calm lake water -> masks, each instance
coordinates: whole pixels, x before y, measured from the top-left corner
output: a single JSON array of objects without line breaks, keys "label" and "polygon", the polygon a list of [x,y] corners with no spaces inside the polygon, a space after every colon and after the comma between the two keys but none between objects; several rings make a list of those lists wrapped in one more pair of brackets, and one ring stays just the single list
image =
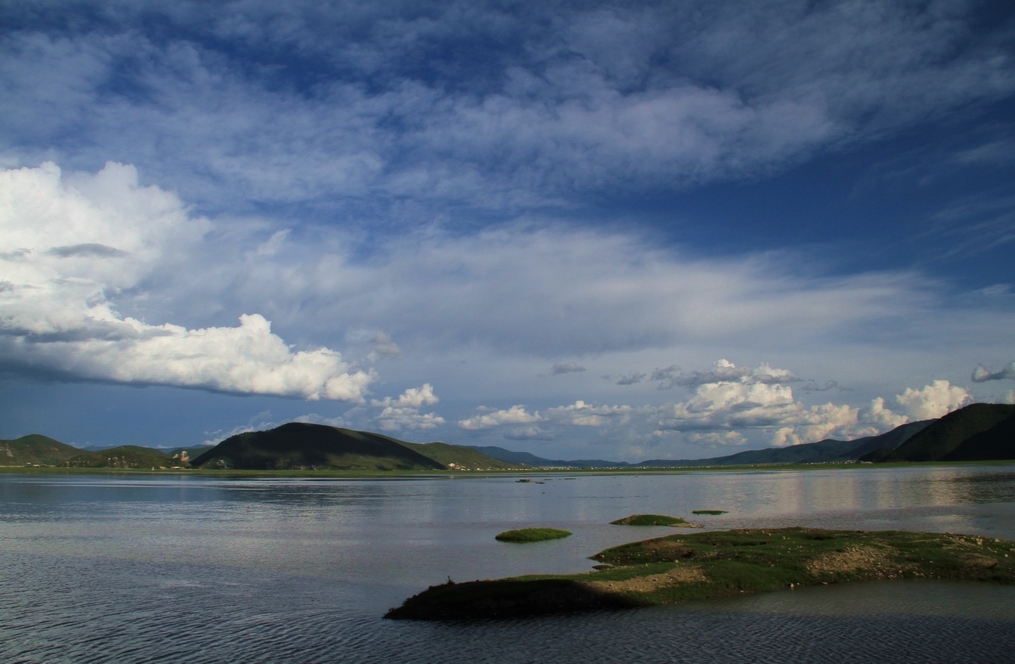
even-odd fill
[{"label": "calm lake water", "polygon": [[[1015,466],[960,467],[599,475],[526,475],[536,481],[518,484],[512,476],[359,480],[232,480],[192,477],[0,475],[0,660],[12,662],[285,661],[527,662],[806,661],[1013,661],[1015,650],[1015,588],[974,584],[912,581],[831,586],[672,607],[522,620],[438,624],[382,620],[384,611],[432,584],[530,573],[585,571],[593,564],[585,557],[619,543],[674,533],[673,529],[613,527],[607,522],[634,513],[654,512],[690,517],[694,509],[724,509],[726,515],[693,517],[709,528],[799,525],[851,529],[903,529],[976,534],[1015,540]],[[575,536],[537,545],[496,543],[492,536],[505,529],[535,525],[566,528]]]}]

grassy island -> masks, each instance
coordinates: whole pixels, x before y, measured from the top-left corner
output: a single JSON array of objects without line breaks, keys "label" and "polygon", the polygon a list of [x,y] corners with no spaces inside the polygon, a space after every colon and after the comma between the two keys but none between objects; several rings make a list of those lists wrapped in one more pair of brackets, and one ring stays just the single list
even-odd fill
[{"label": "grassy island", "polygon": [[523,529],[505,531],[495,536],[498,541],[517,543],[526,543],[560,539],[573,534],[569,531],[551,528],[527,528]]},{"label": "grassy island", "polygon": [[650,526],[665,526],[695,528],[700,527],[700,525],[688,522],[682,518],[663,515],[647,514],[638,514],[622,518],[611,522],[611,525]]},{"label": "grassy island", "polygon": [[569,575],[529,576],[433,586],[388,612],[387,618],[432,620],[512,617],[670,604],[693,600],[865,580],[912,578],[971,580],[1015,585],[1015,542],[963,535],[893,531],[836,531],[799,528],[722,531],[675,535],[614,547],[593,556],[603,571]]}]

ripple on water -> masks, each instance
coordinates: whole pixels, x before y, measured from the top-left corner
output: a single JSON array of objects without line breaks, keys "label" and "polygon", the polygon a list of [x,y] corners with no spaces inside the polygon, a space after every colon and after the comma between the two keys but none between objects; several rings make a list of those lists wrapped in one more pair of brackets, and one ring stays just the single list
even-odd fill
[{"label": "ripple on water", "polygon": [[[10,618],[0,624],[0,654],[4,661],[135,662],[162,661],[524,662],[811,661],[1004,661],[1015,648],[1015,589],[976,584],[919,582],[853,584],[649,609],[518,620],[444,623],[381,620],[375,612],[357,611],[355,607],[373,591],[368,587],[355,588],[339,582],[197,568],[159,566],[160,579],[149,566],[66,559],[62,565],[40,566],[37,558],[3,554],[0,580],[7,591],[0,599],[0,614]],[[63,581],[64,593],[39,593],[38,588],[55,588],[58,576]],[[164,583],[165,578],[190,580],[185,583]]]}]

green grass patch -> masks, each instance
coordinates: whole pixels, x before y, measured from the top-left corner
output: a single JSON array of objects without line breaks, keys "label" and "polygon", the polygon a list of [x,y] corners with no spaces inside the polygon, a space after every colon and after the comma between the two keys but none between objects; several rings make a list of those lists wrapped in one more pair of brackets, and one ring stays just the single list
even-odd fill
[{"label": "green grass patch", "polygon": [[694,525],[679,517],[651,514],[637,514],[610,522],[613,525],[646,526],[663,526],[686,527],[694,527]]},{"label": "green grass patch", "polygon": [[569,531],[551,528],[526,528],[506,531],[494,536],[499,541],[517,543],[526,543],[553,540],[567,537],[573,534]]},{"label": "green grass patch", "polygon": [[710,510],[706,509],[704,510],[693,510],[692,514],[699,515],[719,515],[727,513],[727,511],[721,510]]}]

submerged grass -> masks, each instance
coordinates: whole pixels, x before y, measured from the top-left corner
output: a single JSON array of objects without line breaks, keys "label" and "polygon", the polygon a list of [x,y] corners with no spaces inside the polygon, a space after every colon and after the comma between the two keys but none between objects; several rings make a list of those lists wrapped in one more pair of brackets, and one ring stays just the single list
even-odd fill
[{"label": "submerged grass", "polygon": [[665,515],[647,514],[638,514],[626,517],[610,522],[613,525],[646,526],[698,527],[697,524],[693,524],[680,517],[674,517]]},{"label": "submerged grass", "polygon": [[963,535],[893,531],[836,531],[799,528],[737,530],[675,535],[610,548],[593,556],[603,571],[569,575],[530,576],[434,586],[389,612],[386,617],[428,620],[520,616],[588,610],[657,605],[806,586],[880,579],[921,578],[971,580],[1015,585],[1015,542]]},{"label": "submerged grass", "polygon": [[524,529],[509,530],[496,535],[495,539],[505,542],[518,543],[526,543],[544,541],[564,538],[573,534],[569,531],[551,528],[528,528]]}]

